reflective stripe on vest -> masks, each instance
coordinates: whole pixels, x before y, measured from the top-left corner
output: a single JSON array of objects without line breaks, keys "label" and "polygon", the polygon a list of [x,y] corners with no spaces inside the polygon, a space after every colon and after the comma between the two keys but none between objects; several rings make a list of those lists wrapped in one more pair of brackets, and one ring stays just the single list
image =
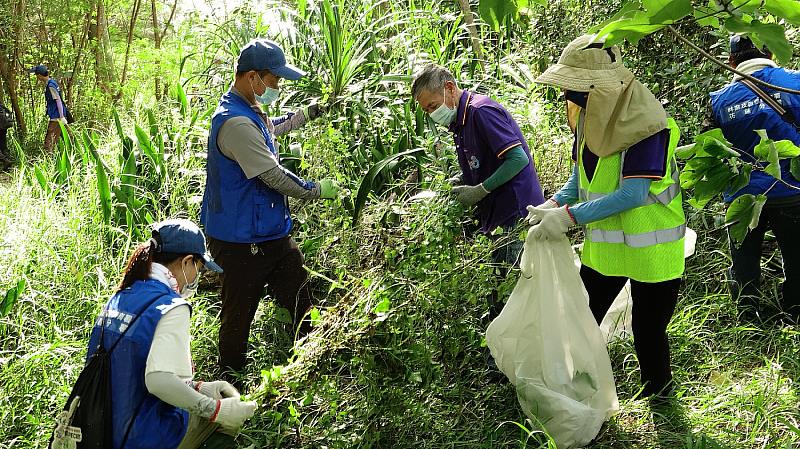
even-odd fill
[{"label": "reflective stripe on vest", "polygon": [[630,247],[637,248],[642,248],[659,244],[673,242],[681,239],[685,236],[686,225],[683,224],[674,228],[661,230],[638,234],[627,234],[623,231],[616,231],[597,229],[592,229],[590,237],[592,241],[597,242],[617,244],[624,244]]},{"label": "reflective stripe on vest", "polygon": [[[671,167],[672,175],[671,177],[674,183],[667,187],[665,190],[658,194],[649,193],[648,197],[642,205],[642,206],[651,205],[657,203],[667,205],[681,193],[680,182],[680,173],[676,161],[672,160]],[[600,199],[608,195],[604,193],[588,192],[585,189],[579,188],[579,197],[582,202]],[[624,159],[622,163],[624,165]]]}]

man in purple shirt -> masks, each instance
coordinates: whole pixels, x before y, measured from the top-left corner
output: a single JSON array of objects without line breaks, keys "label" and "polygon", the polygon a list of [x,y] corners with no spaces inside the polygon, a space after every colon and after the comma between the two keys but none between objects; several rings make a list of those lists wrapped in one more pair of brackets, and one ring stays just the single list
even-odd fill
[{"label": "man in purple shirt", "polygon": [[[519,221],[527,215],[526,206],[544,202],[543,196],[528,145],[518,125],[505,108],[491,98],[458,87],[452,74],[445,68],[431,63],[414,78],[411,95],[432,119],[453,133],[461,174],[452,191],[458,201],[466,206],[476,206],[476,214],[480,222],[480,231],[494,239],[496,247],[492,254],[492,260],[498,267],[500,277],[505,278],[508,272],[507,264],[516,266],[523,243],[510,232]],[[502,307],[495,290],[489,300],[490,306],[489,319],[496,317]],[[503,239],[495,239],[497,227],[503,228]],[[494,364],[490,358],[490,367]]]}]

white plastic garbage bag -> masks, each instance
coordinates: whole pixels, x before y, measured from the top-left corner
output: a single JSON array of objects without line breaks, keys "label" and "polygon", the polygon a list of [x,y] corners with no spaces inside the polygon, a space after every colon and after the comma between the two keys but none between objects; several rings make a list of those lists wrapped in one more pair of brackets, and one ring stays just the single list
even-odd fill
[{"label": "white plastic garbage bag", "polygon": [[567,239],[540,241],[532,239],[529,234],[521,260],[522,275],[500,315],[489,325],[486,335],[487,344],[499,368],[516,387],[519,402],[525,414],[535,423],[540,423],[560,448],[581,447],[595,438],[604,422],[618,411],[618,400],[605,341],[588,307],[588,297],[573,259],[574,254]]},{"label": "white plastic garbage bag", "polygon": [[[624,338],[632,335],[632,306],[631,285],[629,280],[614,301],[607,312],[600,326],[601,330],[606,341],[609,342],[618,338]],[[687,228],[684,239],[684,257],[688,258],[694,254],[696,245],[697,235],[694,230]],[[579,257],[575,256],[575,265],[580,268],[581,264]]]}]

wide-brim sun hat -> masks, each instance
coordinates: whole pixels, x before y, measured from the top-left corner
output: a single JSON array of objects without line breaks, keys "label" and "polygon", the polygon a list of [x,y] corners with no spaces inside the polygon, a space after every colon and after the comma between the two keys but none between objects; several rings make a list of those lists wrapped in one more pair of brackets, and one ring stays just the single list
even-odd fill
[{"label": "wide-brim sun hat", "polygon": [[603,41],[596,39],[596,35],[585,34],[575,39],[565,47],[557,62],[535,79],[536,83],[551,85],[569,90],[581,92],[589,92],[595,88],[613,88],[630,82],[635,76],[622,64],[621,52],[617,46],[602,48]]}]

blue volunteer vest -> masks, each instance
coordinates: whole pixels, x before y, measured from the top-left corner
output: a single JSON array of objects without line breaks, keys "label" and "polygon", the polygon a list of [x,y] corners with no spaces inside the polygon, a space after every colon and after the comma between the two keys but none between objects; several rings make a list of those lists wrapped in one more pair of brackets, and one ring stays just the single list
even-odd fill
[{"label": "blue volunteer vest", "polygon": [[217,136],[224,123],[231,118],[241,116],[249,118],[258,126],[262,133],[268,148],[277,158],[279,157],[266,124],[244,99],[230,90],[223,95],[213,116],[209,139],[206,171],[207,179],[201,211],[201,222],[205,229],[206,235],[222,241],[237,243],[255,243],[283,238],[289,234],[292,224],[287,198],[282,194],[268,187],[256,177],[249,180],[238,163],[222,154],[217,145]]},{"label": "blue volunteer vest", "polygon": [[50,91],[51,87],[55,89],[61,99],[65,118],[67,113],[67,108],[57,82],[54,79],[50,78],[45,87],[46,110],[47,114],[50,119],[57,119],[60,117],[56,101],[52,95]]},{"label": "blue volunteer vest", "polygon": [[[105,322],[104,347],[107,351],[113,346],[127,326],[138,313],[142,314],[124,335],[111,354],[111,387],[112,391],[113,449],[121,449],[122,441],[131,419],[135,419],[126,442],[124,449],[173,449],[179,445],[187,430],[189,413],[162,401],[147,391],[144,379],[146,363],[157,324],[163,315],[175,307],[189,304],[159,280],[135,281],[132,286],[112,296],[103,312],[98,318],[92,331],[88,348],[87,359],[96,351],[99,344],[101,327]],[[141,404],[136,414],[137,405]]]},{"label": "blue volunteer vest", "polygon": [[[790,140],[796,144],[800,144],[800,133],[793,126],[786,122],[745,85],[740,82],[734,82],[710,94],[713,115],[715,120],[722,130],[725,137],[737,148],[753,156],[754,147],[760,142],[760,138],[753,130],[764,129],[772,140]],[[800,72],[777,68],[768,67],[751,74],[756,78],[772,84],[793,89],[800,89]],[[775,178],[761,171],[753,171],[749,185],[737,192],[727,192],[724,198],[726,202],[730,202],[737,197],[746,194],[763,194],[776,182]],[[772,96],[784,107],[800,120],[800,96],[781,92],[775,92],[760,85],[767,94]],[[779,183],[766,194],[771,199],[800,195],[799,191]],[[800,187],[800,182],[790,174],[790,160],[781,161],[782,179],[792,185]],[[753,161],[748,157],[743,155],[743,161]]]}]

